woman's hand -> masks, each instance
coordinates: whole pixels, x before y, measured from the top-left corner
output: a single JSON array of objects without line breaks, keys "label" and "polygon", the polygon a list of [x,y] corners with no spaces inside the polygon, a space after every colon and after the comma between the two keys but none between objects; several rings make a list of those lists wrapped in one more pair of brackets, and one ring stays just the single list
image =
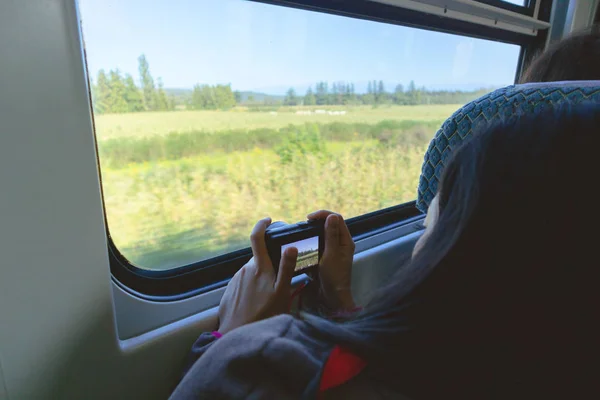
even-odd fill
[{"label": "woman's hand", "polygon": [[288,248],[282,256],[277,277],[275,272],[265,244],[265,231],[272,221],[269,217],[256,223],[251,235],[251,245],[253,253],[253,258],[237,272],[228,284],[219,306],[219,332],[223,334],[240,326],[288,312],[290,304],[291,280],[295,269],[298,252],[296,248]]},{"label": "woman's hand", "polygon": [[325,248],[319,266],[319,279],[322,293],[326,306],[332,310],[339,311],[348,311],[356,308],[351,291],[351,279],[352,265],[355,247],[352,237],[344,220],[341,215],[325,210],[321,210],[310,214],[306,217],[310,220],[326,219],[325,226]]}]

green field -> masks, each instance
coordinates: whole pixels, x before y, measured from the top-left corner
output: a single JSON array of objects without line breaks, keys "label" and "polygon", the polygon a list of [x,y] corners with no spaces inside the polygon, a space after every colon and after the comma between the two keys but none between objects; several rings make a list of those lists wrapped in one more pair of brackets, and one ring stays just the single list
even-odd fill
[{"label": "green field", "polygon": [[[98,136],[101,140],[120,137],[142,137],[167,134],[171,132],[181,132],[198,131],[219,132],[229,130],[251,130],[259,128],[279,128],[291,125],[303,124],[307,122],[328,123],[336,121],[348,123],[361,123],[374,124],[384,120],[406,120],[425,121],[446,118],[460,106],[458,105],[427,105],[405,106],[382,105],[377,107],[369,106],[346,107],[342,106],[282,107],[276,110],[277,116],[267,112],[252,112],[242,106],[231,111],[197,111],[159,112],[99,115],[95,119],[95,124]],[[295,112],[309,110],[322,109],[328,111],[343,110],[348,112],[344,115],[334,115],[322,114],[300,115]]]},{"label": "green field", "polygon": [[298,108],[279,108],[276,114],[244,110],[165,112],[100,115],[95,118],[108,223],[111,235],[118,248],[133,264],[150,269],[166,269],[207,258],[248,245],[248,236],[256,220],[267,216],[288,222],[303,220],[308,212],[321,208],[332,209],[351,217],[414,199],[424,151],[436,129],[459,105],[430,106],[393,106],[345,108],[346,115],[313,114],[297,115]]}]

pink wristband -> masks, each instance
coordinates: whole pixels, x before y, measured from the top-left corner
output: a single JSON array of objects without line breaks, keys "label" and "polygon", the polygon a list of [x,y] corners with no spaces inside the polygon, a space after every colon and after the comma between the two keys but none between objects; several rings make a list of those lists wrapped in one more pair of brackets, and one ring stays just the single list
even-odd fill
[{"label": "pink wristband", "polygon": [[214,336],[214,337],[218,339],[222,337],[222,334],[221,333],[217,331],[214,331],[210,333]]}]

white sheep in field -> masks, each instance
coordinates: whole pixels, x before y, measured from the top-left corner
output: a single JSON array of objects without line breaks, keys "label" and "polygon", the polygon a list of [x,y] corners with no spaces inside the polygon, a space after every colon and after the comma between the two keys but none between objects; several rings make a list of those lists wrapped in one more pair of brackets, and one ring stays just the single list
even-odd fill
[{"label": "white sheep in field", "polygon": [[315,114],[325,114],[327,113],[326,110],[317,109],[319,110],[315,110]]},{"label": "white sheep in field", "polygon": [[276,115],[274,116],[278,115],[278,113],[274,111],[269,112],[270,115]]}]

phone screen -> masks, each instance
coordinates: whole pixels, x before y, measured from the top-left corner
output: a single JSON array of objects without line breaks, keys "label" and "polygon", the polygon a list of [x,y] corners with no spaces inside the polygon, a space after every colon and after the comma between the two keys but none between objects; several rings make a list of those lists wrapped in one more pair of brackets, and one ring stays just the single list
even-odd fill
[{"label": "phone screen", "polygon": [[285,249],[291,247],[296,247],[298,251],[298,256],[295,271],[300,271],[317,265],[319,261],[319,236],[309,238],[305,239],[295,242],[284,245],[283,244],[281,248],[282,256]]}]

